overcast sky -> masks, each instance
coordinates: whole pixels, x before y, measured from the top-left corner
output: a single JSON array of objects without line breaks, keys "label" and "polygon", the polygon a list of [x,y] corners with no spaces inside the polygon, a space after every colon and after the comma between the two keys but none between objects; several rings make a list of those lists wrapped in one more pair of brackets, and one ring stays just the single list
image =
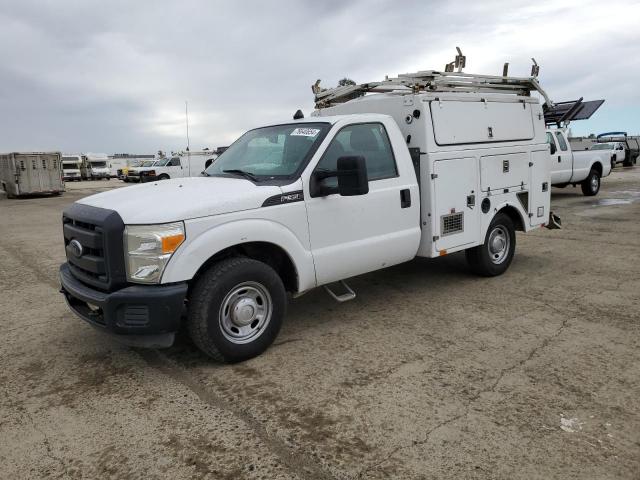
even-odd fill
[{"label": "overcast sky", "polygon": [[500,74],[505,61],[510,62],[510,74],[529,75],[531,56],[541,65],[541,82],[554,101],[605,98],[605,105],[589,120],[571,125],[576,134],[617,130],[640,133],[640,2],[538,1],[364,1],[238,1],[183,0],[179,2],[137,1],[0,0],[0,151],[45,150],[146,153],[186,148],[184,101],[189,101],[191,150],[228,144],[245,130],[269,122],[287,119],[300,107],[307,115],[314,109],[310,85],[320,77],[323,86],[334,86],[345,75],[359,82],[374,81],[400,73],[441,68],[455,56],[455,46],[460,46],[467,57],[467,72]]}]

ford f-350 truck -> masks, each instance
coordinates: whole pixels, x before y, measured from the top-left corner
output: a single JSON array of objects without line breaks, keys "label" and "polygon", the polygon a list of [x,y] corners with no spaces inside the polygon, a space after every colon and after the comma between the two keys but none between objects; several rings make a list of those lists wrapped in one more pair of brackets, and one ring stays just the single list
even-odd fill
[{"label": "ford f-350 truck", "polygon": [[612,165],[608,151],[598,150],[572,151],[565,129],[548,129],[546,136],[549,145],[551,157],[551,182],[553,186],[563,188],[569,185],[580,185],[584,196],[595,196],[599,191],[602,178],[607,176],[611,173]]},{"label": "ford f-350 truck", "polygon": [[[344,279],[421,257],[438,257],[465,250],[471,270],[486,277],[505,273],[515,255],[516,231],[527,232],[547,224],[550,213],[550,160],[541,105],[531,92],[543,92],[535,78],[496,77],[426,71],[381,82],[383,93],[376,93],[375,82],[327,91],[316,88],[316,112],[308,119],[297,113],[292,120],[251,130],[243,135],[210,166],[203,177],[164,180],[98,194],[77,201],[63,212],[63,231],[67,260],[60,268],[61,289],[71,309],[90,324],[132,345],[167,347],[183,321],[196,345],[212,359],[237,362],[259,354],[275,340],[285,315],[288,292],[294,297],[321,285],[339,302],[356,296]],[[353,92],[372,93],[354,100]]]}]

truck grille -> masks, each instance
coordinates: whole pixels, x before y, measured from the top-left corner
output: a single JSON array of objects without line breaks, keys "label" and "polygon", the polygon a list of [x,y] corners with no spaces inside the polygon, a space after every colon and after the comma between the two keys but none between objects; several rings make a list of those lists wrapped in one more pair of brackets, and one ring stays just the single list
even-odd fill
[{"label": "truck grille", "polygon": [[124,264],[123,237],[124,225],[119,215],[115,211],[79,204],[74,204],[63,213],[63,232],[66,255],[69,267],[74,277],[86,284],[104,291],[111,291],[121,287],[126,283]]}]

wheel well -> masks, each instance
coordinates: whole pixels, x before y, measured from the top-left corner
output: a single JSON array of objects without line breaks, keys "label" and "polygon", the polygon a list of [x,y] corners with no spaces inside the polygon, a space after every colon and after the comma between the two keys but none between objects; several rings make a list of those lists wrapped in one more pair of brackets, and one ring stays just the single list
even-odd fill
[{"label": "wheel well", "polygon": [[296,292],[298,287],[298,277],[296,269],[289,255],[280,247],[274,244],[267,242],[248,242],[229,247],[217,253],[207,260],[199,269],[193,277],[192,286],[199,276],[205,271],[214,263],[223,259],[227,258],[240,256],[254,259],[265,263],[273,268],[279,275],[284,285],[286,291],[292,292]]},{"label": "wheel well", "polygon": [[525,230],[522,218],[519,212],[515,207],[507,205],[497,213],[503,213],[507,215],[512,221],[516,230],[519,231],[523,231]]},{"label": "wheel well", "polygon": [[602,163],[597,162],[592,165],[592,169],[597,171],[600,177],[601,175],[602,177],[603,168],[601,164]]}]

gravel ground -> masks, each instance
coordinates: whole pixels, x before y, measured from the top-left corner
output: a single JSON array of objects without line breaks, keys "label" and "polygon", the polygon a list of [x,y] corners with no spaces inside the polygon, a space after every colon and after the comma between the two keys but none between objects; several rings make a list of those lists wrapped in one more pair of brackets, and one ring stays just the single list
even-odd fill
[{"label": "gravel ground", "polygon": [[519,234],[516,258],[506,275],[488,280],[469,275],[462,255],[456,254],[440,259],[422,259],[350,280],[359,297],[350,303],[336,304],[320,289],[291,302],[289,314],[276,344],[260,357],[238,365],[213,364],[183,338],[169,350],[138,350],[117,345],[71,315],[58,291],[57,268],[64,258],[60,219],[64,206],[99,189],[122,187],[121,181],[71,183],[63,197],[10,200],[0,195],[0,298],[2,339],[0,351],[0,478],[219,478],[223,479],[472,478],[535,479],[640,478],[640,168],[618,169],[603,182],[603,190],[593,199],[572,188],[553,191],[552,205],[563,221],[563,230]]}]

